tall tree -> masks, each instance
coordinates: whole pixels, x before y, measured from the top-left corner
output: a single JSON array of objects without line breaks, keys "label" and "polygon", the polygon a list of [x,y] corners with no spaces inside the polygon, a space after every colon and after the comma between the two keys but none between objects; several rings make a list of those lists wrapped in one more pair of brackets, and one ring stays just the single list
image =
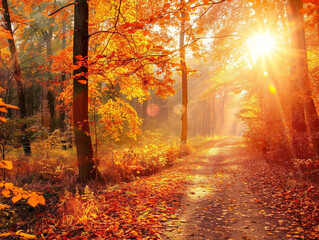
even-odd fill
[{"label": "tall tree", "polygon": [[[306,113],[307,121],[311,134],[312,143],[314,148],[314,151],[318,156],[319,152],[319,124],[318,117],[312,96],[311,88],[310,84],[308,67],[307,50],[305,35],[303,16],[300,11],[302,9],[303,5],[302,1],[298,0],[287,0],[287,10],[291,28],[291,41],[293,53],[293,58],[291,72],[293,76],[292,83],[292,89],[295,93],[295,95],[292,99],[292,128],[297,132],[306,132],[306,128],[304,112]],[[302,148],[304,143],[298,143],[294,140],[296,147]]]},{"label": "tall tree", "polygon": [[[48,85],[47,98],[50,115],[50,131],[52,132],[55,130],[56,126],[55,102],[55,95],[52,86],[53,77],[50,70],[47,75],[48,75]],[[53,30],[54,18],[50,18],[49,25],[51,26],[46,30],[42,30],[41,33],[46,45],[46,49],[47,57],[49,57],[53,55],[52,44]],[[52,60],[50,61],[49,62],[49,69],[52,64]]]},{"label": "tall tree", "polygon": [[[26,111],[25,96],[23,86],[23,78],[22,76],[20,64],[18,58],[17,51],[15,43],[13,36],[13,32],[12,28],[8,2],[7,0],[2,0],[3,13],[5,28],[10,33],[11,37],[12,38],[8,39],[10,53],[11,55],[11,64],[13,68],[13,75],[15,79],[17,85],[18,95],[18,105],[20,112],[20,118],[22,119],[26,118]],[[27,127],[26,124],[23,124],[22,129],[23,132],[22,141],[25,155],[31,155],[31,150],[30,143],[26,130]]]},{"label": "tall tree", "polygon": [[[186,145],[187,141],[187,106],[188,102],[187,83],[187,69],[185,55],[185,43],[184,45],[185,37],[185,21],[186,23],[185,16],[185,10],[182,10],[181,15],[181,20],[180,39],[180,43],[179,41],[180,47],[180,58],[182,77],[182,114],[181,118],[182,124],[181,139],[181,143]],[[185,0],[181,0],[181,7],[182,9],[185,4]]]},{"label": "tall tree", "polygon": [[[59,127],[63,133],[66,129],[65,117],[66,115],[66,105],[63,99],[62,98],[59,102],[60,106],[59,117]],[[63,33],[62,42],[62,49],[65,49],[66,47],[66,22],[67,21],[63,20],[62,25],[62,35]],[[66,75],[66,73],[63,69],[61,76],[61,92],[64,91],[65,87]]]},{"label": "tall tree", "polygon": [[79,182],[85,183],[91,180],[101,180],[97,167],[93,159],[93,148],[90,133],[88,117],[88,75],[87,77],[88,69],[87,63],[88,57],[88,42],[89,36],[88,32],[89,12],[88,4],[87,0],[78,0],[75,2],[74,15],[74,26],[73,49],[73,64],[78,67],[73,72],[73,122],[75,141],[77,152],[77,156],[79,171]]}]

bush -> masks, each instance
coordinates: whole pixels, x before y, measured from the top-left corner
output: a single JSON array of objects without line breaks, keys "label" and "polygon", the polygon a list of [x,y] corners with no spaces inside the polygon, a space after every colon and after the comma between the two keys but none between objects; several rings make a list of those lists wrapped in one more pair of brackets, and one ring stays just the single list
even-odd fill
[{"label": "bush", "polygon": [[42,129],[42,136],[38,136],[38,139],[34,145],[37,149],[39,149],[45,153],[46,154],[46,158],[49,158],[50,154],[51,153],[55,150],[61,150],[63,147],[63,145],[66,141],[65,137],[64,137],[59,129],[55,130],[50,136],[49,134],[47,130],[48,129]]},{"label": "bush", "polygon": [[305,180],[309,180],[313,182],[319,183],[319,159],[294,159],[293,163],[296,170]]},{"label": "bush", "polygon": [[101,159],[99,169],[108,181],[114,182],[125,181],[131,181],[135,177],[153,174],[166,167],[172,166],[179,153],[179,149],[176,143],[174,142],[167,144],[167,141],[161,141],[162,134],[156,132],[146,131],[137,146],[132,146],[128,148],[113,150],[109,159]]},{"label": "bush", "polygon": [[5,122],[0,122],[0,153],[1,151],[2,160],[5,160],[6,155],[15,148],[18,148],[22,146],[22,142],[21,139],[23,134],[21,130],[21,127],[23,123],[19,120],[14,119],[16,120],[8,120]]}]

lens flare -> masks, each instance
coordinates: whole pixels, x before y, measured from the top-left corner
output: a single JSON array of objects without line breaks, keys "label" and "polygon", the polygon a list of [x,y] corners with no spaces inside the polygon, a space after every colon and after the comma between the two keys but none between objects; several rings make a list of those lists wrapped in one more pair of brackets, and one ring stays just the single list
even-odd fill
[{"label": "lens flare", "polygon": [[253,36],[247,40],[247,44],[249,48],[252,59],[255,61],[260,57],[269,55],[274,50],[275,44],[275,40],[273,36],[272,37],[269,33],[266,33],[262,34],[257,34]]},{"label": "lens flare", "polygon": [[147,107],[146,112],[147,110],[147,114],[151,117],[155,117],[159,114],[160,110],[160,109],[158,105],[154,103],[150,103]]}]

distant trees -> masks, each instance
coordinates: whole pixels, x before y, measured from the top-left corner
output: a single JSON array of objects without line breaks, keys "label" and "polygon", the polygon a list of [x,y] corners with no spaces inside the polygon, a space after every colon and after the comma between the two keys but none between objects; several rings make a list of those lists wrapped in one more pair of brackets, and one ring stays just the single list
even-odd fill
[{"label": "distant trees", "polygon": [[[255,13],[247,24],[268,32],[276,38],[276,47],[271,55],[258,62],[258,66],[253,65],[251,70],[247,68],[243,71],[247,76],[239,76],[247,81],[242,87],[248,90],[246,106],[240,113],[241,118],[245,121],[248,126],[246,136],[250,143],[258,148],[272,159],[307,158],[318,154],[318,147],[319,125],[316,104],[316,95],[312,93],[317,91],[316,80],[311,71],[317,68],[317,62],[313,57],[317,51],[316,46],[311,45],[314,41],[313,36],[317,33],[313,32],[313,4],[307,4],[298,0],[270,2],[266,7],[263,2],[257,2],[251,7]],[[287,43],[292,42],[290,47]],[[286,37],[290,35],[290,40]]]},{"label": "distant trees", "polygon": [[[267,150],[289,151],[290,146],[297,158],[309,156],[309,151],[303,149],[305,145],[313,147],[315,154],[319,153],[319,125],[316,106],[319,101],[315,96],[319,91],[313,83],[319,77],[310,78],[309,73],[319,65],[313,61],[314,51],[311,60],[307,54],[310,48],[306,41],[309,36],[305,30],[309,21],[303,21],[304,9],[300,0],[289,0],[286,14],[284,1],[268,2],[257,1],[253,4],[246,1],[201,1],[197,0],[172,2],[164,0],[154,1],[138,0],[138,7],[132,0],[119,0],[108,2],[101,0],[78,0],[68,3],[47,0],[37,4],[33,1],[26,1],[10,10],[7,0],[1,0],[3,8],[3,22],[6,29],[0,29],[1,43],[0,67],[8,69],[0,72],[9,83],[0,83],[7,91],[1,95],[11,105],[17,95],[21,118],[31,115],[42,115],[42,127],[49,128],[53,132],[58,123],[61,130],[67,130],[68,120],[73,126],[79,169],[79,181],[86,182],[100,178],[93,152],[97,152],[98,138],[104,135],[111,143],[129,138],[136,139],[141,132],[140,126],[145,118],[155,114],[147,110],[153,96],[165,98],[182,89],[174,101],[174,117],[181,117],[176,125],[180,134],[181,144],[186,144],[188,135],[211,136],[225,134],[224,127],[235,109],[230,103],[245,100],[245,105],[239,115],[247,125],[246,137],[257,146]],[[250,60],[246,40],[249,36],[265,30],[281,39],[279,45],[285,49],[254,64]],[[25,154],[31,153],[30,144],[24,137]],[[291,33],[292,55],[288,55],[287,45]],[[91,138],[90,126],[94,128],[94,144]],[[233,127],[227,126],[229,133],[237,128],[235,122]],[[175,79],[181,79],[181,87],[177,86]],[[287,23],[287,14],[292,23]],[[71,23],[74,16],[74,28]],[[175,73],[182,73],[180,78]],[[74,5],[74,11],[69,7]]]}]

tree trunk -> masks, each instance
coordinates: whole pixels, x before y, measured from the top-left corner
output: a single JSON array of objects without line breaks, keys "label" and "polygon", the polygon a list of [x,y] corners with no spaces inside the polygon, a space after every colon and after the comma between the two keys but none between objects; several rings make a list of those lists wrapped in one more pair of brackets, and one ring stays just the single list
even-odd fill
[{"label": "tree trunk", "polygon": [[148,117],[147,110],[148,102],[149,102],[148,100],[144,100],[142,104],[142,116],[143,120],[142,127],[143,130],[147,130],[147,125]]},{"label": "tree trunk", "polygon": [[212,98],[212,130],[211,134],[214,139],[216,132],[216,113],[215,98],[215,94]]},{"label": "tree trunk", "polygon": [[[182,114],[181,118],[182,124],[181,139],[181,143],[186,145],[187,141],[187,106],[188,102],[187,83],[187,69],[185,55],[185,47],[184,43],[185,37],[185,11],[184,9],[181,13],[181,21],[180,42],[180,60],[181,64],[182,80]],[[181,0],[181,6],[185,6],[185,0]]]},{"label": "tree trunk", "polygon": [[[52,80],[53,82],[53,77],[50,71],[50,66],[52,65],[52,61],[50,61],[49,64],[48,81],[48,91],[46,97],[47,97],[48,105],[50,116],[50,132],[53,132],[56,128],[56,122],[55,103],[55,95],[53,89],[51,88]],[[53,55],[52,44],[51,44],[53,33],[53,28],[52,24],[54,23],[54,18],[50,18],[49,22],[50,26],[48,30],[42,32],[44,40],[45,40],[47,51],[47,57],[51,56]]]},{"label": "tree trunk", "polygon": [[[64,137],[67,137],[65,136],[66,126],[65,120],[66,114],[66,107],[64,99],[60,99],[59,104],[60,104],[59,117],[59,127]],[[62,41],[62,49],[65,49],[66,47],[66,35],[65,37],[66,31],[66,22],[67,21],[63,20],[62,25],[62,32],[63,36]],[[66,75],[66,71],[62,71],[61,78],[61,92],[63,92],[65,88]],[[67,139],[63,139],[62,142],[62,147],[65,151],[67,149],[66,140]]]},{"label": "tree trunk", "polygon": [[[18,105],[20,112],[20,118],[25,120],[26,116],[26,108],[24,91],[23,86],[23,82],[21,70],[17,54],[16,46],[14,41],[12,28],[8,4],[7,0],[2,0],[3,14],[4,19],[5,23],[5,27],[10,33],[12,37],[12,39],[8,39],[10,53],[11,55],[11,63],[13,67],[13,75],[17,84],[18,98]],[[23,133],[22,140],[24,152],[26,156],[32,155],[31,154],[31,150],[30,143],[27,132],[26,131],[27,127],[26,124],[23,124],[22,129]]]},{"label": "tree trunk", "polygon": [[[79,171],[79,182],[86,183],[92,180],[102,180],[95,163],[93,160],[93,150],[89,127],[88,116],[88,79],[87,75],[88,71],[87,63],[88,53],[88,16],[88,5],[87,0],[77,0],[75,4],[74,17],[73,63],[74,65],[81,64],[80,68],[73,71],[73,120],[76,149],[77,149],[77,156]],[[78,58],[80,57],[82,61]]]},{"label": "tree trunk", "polygon": [[[302,122],[305,120],[303,109],[305,112],[307,117],[307,121],[311,134],[311,138],[315,154],[319,155],[319,122],[318,117],[312,96],[309,75],[307,59],[307,52],[303,16],[299,11],[303,7],[303,3],[299,0],[288,0],[287,5],[287,9],[292,33],[291,42],[294,55],[292,63],[291,72],[293,76],[292,89],[296,95],[292,97],[293,101],[292,108],[292,122],[293,130],[302,133],[302,132],[306,133],[306,124]],[[299,143],[299,147],[303,147],[304,143]]]}]

